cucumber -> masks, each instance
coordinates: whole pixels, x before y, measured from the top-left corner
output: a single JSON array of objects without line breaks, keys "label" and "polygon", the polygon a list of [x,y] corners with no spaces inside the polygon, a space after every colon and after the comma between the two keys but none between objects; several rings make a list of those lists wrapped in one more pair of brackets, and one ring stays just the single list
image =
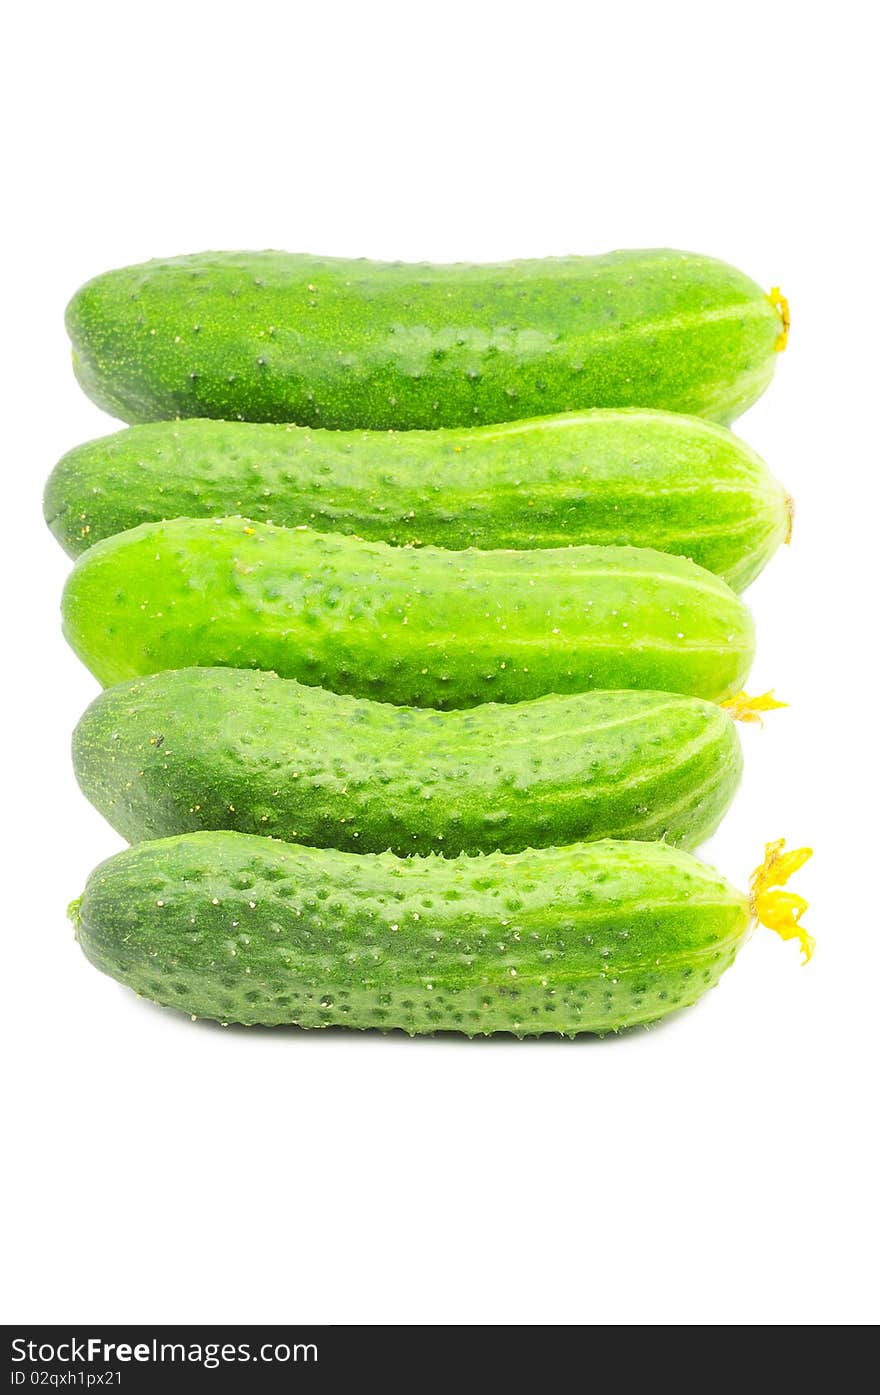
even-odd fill
[{"label": "cucumber", "polygon": [[264,669],[340,692],[408,705],[449,708],[600,688],[644,688],[721,699],[741,689],[755,647],[750,613],[722,580],[681,558],[645,549],[584,547],[522,552],[411,550],[306,529],[284,529],[237,519],[176,521],[144,525],[100,542],[79,559],[64,591],[64,629],[70,644],[104,685],[164,669],[213,666]]},{"label": "cucumber", "polygon": [[663,843],[609,841],[473,858],[409,858],[301,847],[225,830],[145,842],[112,857],[95,870],[71,911],[85,956],[98,968],[145,997],[199,1017],[250,1024],[402,1029],[414,1034],[446,1029],[473,1034],[601,1033],[655,1020],[698,999],[731,964],[750,927],[750,901],[712,869]]},{"label": "cucumber", "polygon": [[181,516],[218,517],[237,514],[287,526],[303,525],[396,544],[430,544],[451,549],[543,548],[585,543],[646,546],[687,556],[741,589],[752,580],[789,532],[791,501],[757,455],[722,427],[694,418],[653,411],[596,411],[472,429],[398,433],[326,431],[283,425],[197,420],[137,425],[76,448],[62,458],[48,481],[43,505],[48,523],[66,551],[75,556],[103,538],[144,523]]},{"label": "cucumber", "polygon": [[106,690],[88,707],[73,736],[74,767],[82,790],[94,805],[129,842],[206,829],[230,829],[356,852],[443,853],[509,851],[609,837],[656,839],[693,847],[713,832],[733,798],[743,762],[734,722],[721,707],[680,695],[629,691],[596,692],[444,713],[392,706],[334,694],[268,674],[229,669],[182,669],[158,674]]},{"label": "cucumber", "polygon": [[503,421],[589,407],[656,407],[730,421],[752,404],[768,385],[787,329],[782,307],[739,271],[716,260],[672,250],[637,250],[592,257],[549,258],[488,265],[400,264],[265,252],[214,252],[155,261],[105,273],[81,287],[68,306],[67,322],[78,380],[94,402],[127,422],[199,417],[288,422],[339,429],[433,428]]}]

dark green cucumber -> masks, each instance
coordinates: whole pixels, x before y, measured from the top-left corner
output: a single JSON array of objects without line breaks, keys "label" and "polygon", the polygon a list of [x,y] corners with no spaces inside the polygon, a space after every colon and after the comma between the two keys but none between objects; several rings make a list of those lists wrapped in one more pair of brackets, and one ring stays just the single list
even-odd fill
[{"label": "dark green cucumber", "polygon": [[479,424],[592,407],[654,407],[730,421],[754,402],[770,381],[785,328],[778,306],[747,276],[720,261],[672,250],[637,250],[592,257],[547,258],[490,265],[394,264],[267,252],[215,252],[155,261],[105,273],[80,288],[67,309],[76,372],[84,389],[101,407],[128,422],[201,417],[287,422],[334,428],[428,428]]},{"label": "dark green cucumber", "polygon": [[740,590],[752,580],[788,533],[791,501],[757,455],[722,426],[661,411],[596,411],[479,428],[425,432],[340,432],[279,425],[199,420],[138,425],[75,448],[62,458],[48,482],[44,503],[47,522],[66,550],[75,556],[103,538],[145,523],[171,518],[239,515],[287,526],[303,525],[398,544],[429,544],[452,549],[541,548],[583,544],[648,546],[689,557]]},{"label": "dark green cucumber", "polygon": [[733,797],[741,772],[741,749],[734,722],[722,708],[694,698],[652,692],[596,692],[444,713],[359,700],[265,674],[231,669],[185,669],[161,673],[104,691],[86,710],[73,736],[74,767],[84,794],[130,842],[205,829],[228,829],[354,851],[408,854],[506,851],[606,838],[658,839],[693,848],[714,831]]},{"label": "dark green cucumber", "polygon": [[80,901],[71,906],[81,947],[94,965],[145,997],[199,1017],[249,1024],[401,1029],[414,1033],[450,1030],[473,1034],[601,1033],[655,1020],[698,999],[731,964],[750,927],[749,900],[709,867],[663,843],[607,842],[473,858],[408,858],[309,848],[227,831],[198,833],[141,844],[109,859],[93,872]]},{"label": "dark green cucumber", "polygon": [[514,702],[544,695],[600,688],[643,688],[723,699],[742,687],[753,653],[753,626],[747,609],[721,579],[683,559],[647,549],[584,547],[533,552],[410,550],[343,536],[245,522],[180,519],[136,528],[99,543],[80,558],[65,588],[64,630],[72,647],[105,685],[159,670],[192,666],[259,668],[352,695],[422,707],[467,707],[486,701]]}]

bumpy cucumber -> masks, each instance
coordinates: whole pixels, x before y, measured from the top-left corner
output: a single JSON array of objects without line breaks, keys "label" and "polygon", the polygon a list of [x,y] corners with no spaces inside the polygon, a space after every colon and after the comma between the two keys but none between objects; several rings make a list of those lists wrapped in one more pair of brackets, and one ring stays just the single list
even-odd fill
[{"label": "bumpy cucumber", "polygon": [[204,832],[137,845],[97,867],[73,911],[81,946],[92,963],[138,993],[196,1016],[247,1024],[400,1028],[414,1034],[448,1029],[472,1035],[603,1032],[649,1022],[697,1000],[731,964],[750,927],[747,897],[690,855],[660,843],[607,841],[483,858],[405,858],[300,847],[234,832]]},{"label": "bumpy cucumber", "polygon": [[540,548],[585,544],[648,546],[689,557],[741,590],[756,575],[788,532],[791,501],[757,455],[721,426],[661,411],[597,411],[473,429],[399,433],[326,431],[283,425],[197,420],[141,425],[80,445],[62,458],[48,482],[44,503],[47,521],[63,546],[74,556],[103,538],[144,523],[176,517],[244,516],[287,526],[303,525],[398,544],[430,544],[451,549]]},{"label": "bumpy cucumber", "polygon": [[729,421],[753,403],[769,383],[785,328],[778,307],[752,280],[723,262],[670,250],[642,250],[487,265],[406,265],[269,252],[207,253],[151,262],[99,275],[76,293],[66,312],[77,375],[86,392],[101,406],[127,422],[198,416],[284,422],[333,428],[423,428],[479,424],[590,407],[651,406]]},{"label": "bumpy cucumber", "polygon": [[184,669],[154,675],[104,691],[86,711],[73,736],[74,765],[82,790],[114,827],[131,842],[205,829],[230,829],[352,851],[409,854],[508,851],[610,837],[656,839],[691,847],[712,834],[739,784],[742,760],[735,724],[722,708],[691,697],[645,692],[597,692],[443,713],[381,704],[338,695],[268,674],[229,669]]},{"label": "bumpy cucumber", "polygon": [[97,544],[79,559],[64,591],[64,631],[76,652],[105,685],[159,670],[192,666],[259,668],[345,693],[415,706],[466,707],[490,700],[507,702],[595,688],[642,688],[722,699],[742,687],[753,653],[753,627],[748,611],[722,580],[684,559],[646,549],[585,547],[530,552],[410,550],[304,529],[285,529],[238,520],[179,520],[139,527]]}]

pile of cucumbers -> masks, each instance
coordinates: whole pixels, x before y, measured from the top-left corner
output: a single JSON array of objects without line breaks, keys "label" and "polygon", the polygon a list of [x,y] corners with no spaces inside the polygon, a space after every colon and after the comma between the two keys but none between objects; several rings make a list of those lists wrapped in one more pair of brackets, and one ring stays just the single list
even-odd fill
[{"label": "pile of cucumbers", "polygon": [[757,919],[811,950],[799,895],[779,890],[810,853],[773,844],[745,895],[688,852],[715,830],[736,791],[743,761],[733,717],[752,713],[742,691],[754,653],[753,620],[739,596],[791,532],[792,501],[758,456],[726,428],[767,387],[788,331],[787,303],[722,262],[668,250],[490,264],[408,265],[263,252],[190,255],[110,272],[84,285],[67,309],[76,373],[87,394],[130,426],[68,452],[46,485],[45,519],[75,563],[63,596],[64,634],[104,688],[74,732],[74,767],[83,792],[132,846],[97,867],[71,912],[83,950],[97,967],[154,1001],[226,1023],[576,1035],[648,1023],[698,999],[728,967]]}]

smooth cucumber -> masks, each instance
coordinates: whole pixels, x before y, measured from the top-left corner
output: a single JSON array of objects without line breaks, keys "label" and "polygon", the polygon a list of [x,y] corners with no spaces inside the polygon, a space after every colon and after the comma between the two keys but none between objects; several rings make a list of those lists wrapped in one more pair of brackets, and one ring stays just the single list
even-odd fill
[{"label": "smooth cucumber", "polygon": [[75,556],[103,538],[145,523],[171,518],[241,515],[286,526],[302,525],[397,544],[429,544],[451,549],[542,548],[584,544],[647,546],[689,557],[740,590],[752,580],[788,533],[791,505],[783,488],[753,451],[722,427],[697,418],[636,410],[596,411],[471,429],[402,432],[341,432],[282,425],[196,420],[138,425],[74,448],[61,459],[49,480],[43,504],[47,521],[64,548]]},{"label": "smooth cucumber", "polygon": [[754,637],[750,613],[722,580],[684,559],[646,549],[582,547],[533,552],[410,550],[304,529],[284,529],[238,519],[182,520],[148,524],[105,540],[80,557],[64,590],[64,630],[73,648],[104,685],[164,669],[215,666],[263,669],[344,693],[412,706],[450,708],[601,688],[644,688],[721,699],[741,689],[753,655]]},{"label": "smooth cucumber", "polygon": [[301,847],[229,831],[199,833],[140,844],[111,858],[94,871],[79,902],[71,908],[81,946],[93,965],[144,996],[199,1017],[251,1024],[403,1029],[413,1034],[451,1029],[471,1035],[605,1032],[655,1020],[698,999],[732,962],[751,925],[748,899],[705,864],[662,843],[604,842],[473,858],[398,858]]},{"label": "smooth cucumber", "polygon": [[721,707],[681,695],[630,691],[596,692],[442,713],[364,701],[261,673],[230,669],[184,669],[161,673],[106,690],[87,708],[73,736],[74,765],[81,788],[95,806],[129,842],[206,829],[230,829],[356,852],[443,853],[509,851],[604,838],[659,839],[692,848],[712,833],[729,805],[741,775],[742,755],[735,724]]},{"label": "smooth cucumber", "polygon": [[75,369],[82,387],[101,407],[128,422],[198,416],[342,428],[427,428],[480,424],[592,407],[654,407],[730,421],[756,400],[770,381],[785,329],[780,310],[755,282],[723,262],[673,250],[636,250],[591,257],[546,258],[489,265],[387,263],[268,252],[212,252],[150,262],[102,274],[77,291],[66,311]]}]

